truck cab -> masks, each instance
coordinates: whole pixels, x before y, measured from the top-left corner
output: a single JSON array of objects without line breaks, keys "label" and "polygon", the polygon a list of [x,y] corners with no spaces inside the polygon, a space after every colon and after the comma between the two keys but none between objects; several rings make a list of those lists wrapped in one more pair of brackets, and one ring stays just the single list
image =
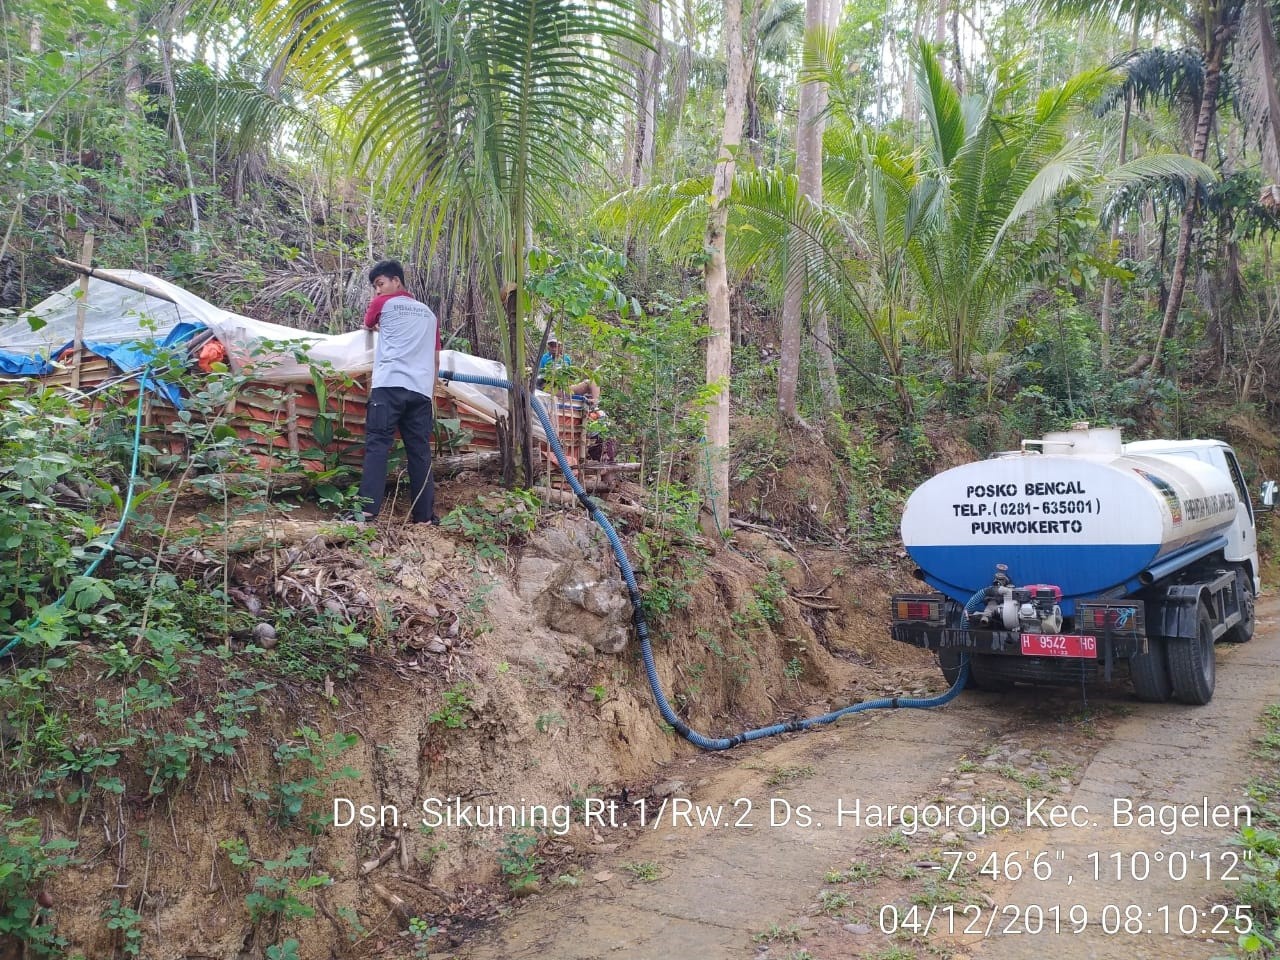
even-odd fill
[{"label": "truck cab", "polygon": [[1188,440],[1178,441],[1150,440],[1130,442],[1124,445],[1125,453],[1166,455],[1192,458],[1213,466],[1231,478],[1238,499],[1236,522],[1226,529],[1227,544],[1224,550],[1224,559],[1231,564],[1239,564],[1245,567],[1252,582],[1255,596],[1261,591],[1260,570],[1256,532],[1256,511],[1234,450],[1224,442],[1216,440]]}]

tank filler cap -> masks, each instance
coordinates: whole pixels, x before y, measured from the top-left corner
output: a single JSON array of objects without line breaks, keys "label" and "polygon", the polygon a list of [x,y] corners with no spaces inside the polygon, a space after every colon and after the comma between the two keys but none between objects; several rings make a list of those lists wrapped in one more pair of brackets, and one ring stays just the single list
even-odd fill
[{"label": "tank filler cap", "polygon": [[[1087,422],[1074,423],[1071,430],[1047,433],[1039,442],[1043,449],[1050,445],[1060,448],[1053,452],[1062,452],[1074,455],[1092,455],[1096,456],[1119,455],[1123,448],[1120,428],[1113,427],[1093,427]],[[1037,441],[1024,441],[1024,447],[1030,443],[1037,443]]]}]

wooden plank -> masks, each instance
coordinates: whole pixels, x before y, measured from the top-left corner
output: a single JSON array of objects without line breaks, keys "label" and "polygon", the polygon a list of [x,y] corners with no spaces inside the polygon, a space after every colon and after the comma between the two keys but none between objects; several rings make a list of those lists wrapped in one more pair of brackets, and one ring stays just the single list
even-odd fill
[{"label": "wooden plank", "polygon": [[[81,384],[81,367],[83,340],[87,309],[87,300],[89,288],[89,275],[86,273],[81,275],[79,288],[80,296],[77,306],[76,321],[72,347],[72,367],[70,387],[79,389]],[[82,262],[91,265],[94,246],[94,234],[91,229],[85,233],[82,246]]]},{"label": "wooden plank", "polygon": [[[243,443],[243,450],[264,468],[280,471],[286,458],[306,469],[321,470],[324,463],[340,462],[358,466],[363,458],[365,420],[368,406],[367,377],[328,384],[325,413],[335,418],[336,436],[323,447],[314,441],[314,424],[321,411],[314,385],[310,380],[288,385],[263,381],[248,382],[227,404],[223,413]],[[435,458],[438,476],[464,469],[482,469],[499,459],[501,422],[448,394],[437,392],[435,400],[437,418],[456,418],[470,435],[469,441]],[[553,408],[554,427],[571,464],[583,461],[588,440],[584,428],[585,407],[581,403],[557,401]],[[157,449],[179,455],[188,448],[187,438],[170,430],[180,419],[177,410],[164,403],[148,403],[146,415],[151,441]],[[79,365],[82,387],[88,379],[100,384],[118,375],[107,360],[89,355]],[[535,443],[545,476],[557,487],[564,485],[547,442]],[[48,384],[66,384],[69,370],[42,378]],[[137,391],[137,383],[129,382],[120,388],[129,394]],[[105,394],[92,397],[94,406],[103,406]],[[110,393],[111,403],[121,402],[117,393]]]}]

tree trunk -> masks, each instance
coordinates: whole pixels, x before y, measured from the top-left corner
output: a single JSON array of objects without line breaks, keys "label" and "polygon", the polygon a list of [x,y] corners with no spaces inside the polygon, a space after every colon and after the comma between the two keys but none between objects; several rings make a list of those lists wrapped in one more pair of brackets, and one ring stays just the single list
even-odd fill
[{"label": "tree trunk", "polygon": [[707,342],[706,361],[706,384],[720,388],[709,410],[706,433],[709,463],[707,469],[711,505],[718,527],[727,531],[729,524],[729,438],[731,335],[729,295],[725,245],[728,217],[728,201],[735,172],[735,156],[741,142],[745,104],[746,72],[743,51],[741,0],[724,0],[725,18],[723,28],[726,48],[727,78],[722,144],[716,164],[706,238],[707,259],[704,268],[710,334]]},{"label": "tree trunk", "polygon": [[[1188,192],[1180,220],[1178,243],[1163,320],[1152,355],[1150,365],[1153,374],[1158,376],[1162,367],[1161,351],[1165,340],[1174,335],[1186,285],[1189,253],[1198,210],[1198,185],[1188,183]],[[1203,91],[1192,150],[1192,157],[1203,162],[1207,154],[1209,133],[1216,115],[1216,104],[1225,54],[1234,28],[1223,26],[1214,31],[1212,45],[1206,65]]]},{"label": "tree trunk", "polygon": [[[1107,369],[1110,364],[1110,347],[1111,313],[1113,290],[1113,280],[1109,275],[1104,281],[1100,321],[1100,359],[1102,368]],[[1127,142],[1132,106],[1132,98],[1126,94],[1120,134],[1120,142],[1118,158],[1118,165],[1122,165],[1126,162]],[[1119,234],[1119,220],[1112,222],[1109,235],[1109,250],[1115,251]]]},{"label": "tree trunk", "polygon": [[653,42],[653,48],[640,51],[636,72],[636,129],[631,160],[630,183],[633,188],[645,186],[650,182],[655,153],[657,93],[661,68],[660,52],[662,40],[662,7],[658,0],[647,0],[641,9],[639,27]]},{"label": "tree trunk", "polygon": [[[125,109],[138,116],[144,115],[144,105],[140,96],[143,90],[144,80],[137,45],[132,44],[124,51],[122,91]],[[135,35],[140,35],[143,29],[145,18],[143,12],[140,8],[134,11],[132,25]]]},{"label": "tree trunk", "polygon": [[950,21],[952,36],[951,46],[953,69],[953,81],[959,94],[963,96],[965,89],[965,82],[961,50],[959,28],[960,12],[958,2],[950,9]]},{"label": "tree trunk", "polygon": [[175,6],[164,22],[163,33],[159,40],[159,48],[165,88],[170,104],[172,126],[182,161],[187,181],[189,205],[192,219],[191,253],[198,254],[202,248],[201,227],[198,202],[191,163],[179,115],[172,65],[172,39],[175,27],[180,24],[185,14],[185,6]]},{"label": "tree trunk", "polygon": [[758,169],[764,165],[762,133],[762,123],[759,111],[757,92],[759,80],[757,72],[753,66],[746,88],[746,99],[745,116],[747,147],[754,166]]},{"label": "tree trunk", "polygon": [[745,100],[744,113],[745,134],[749,153],[756,169],[763,165],[762,129],[757,100],[758,79],[758,52],[759,30],[765,4],[757,1],[751,8],[751,15],[746,28],[743,43],[743,61],[746,74],[743,87]]},{"label": "tree trunk", "polygon": [[693,65],[693,51],[697,30],[697,10],[693,0],[686,0],[681,15],[677,17],[678,27],[678,51],[675,62],[676,66],[670,88],[668,114],[673,125],[678,132],[682,126],[683,113],[687,100]]},{"label": "tree trunk", "polygon": [[[1264,177],[1274,183],[1280,182],[1280,90],[1275,82],[1265,84],[1267,122],[1262,132],[1263,143],[1260,156]],[[1272,4],[1257,0],[1251,4],[1259,36],[1259,55],[1262,66],[1262,75],[1268,78],[1276,77],[1278,53],[1276,37],[1271,20]]]},{"label": "tree trunk", "polygon": [[[661,78],[662,6],[658,0],[649,0],[640,7],[638,26],[643,33],[652,39],[653,48],[642,48],[637,58],[636,75],[635,124],[631,145],[630,168],[627,173],[631,187],[637,189],[650,185],[655,157],[658,91]],[[634,235],[628,225],[625,247],[628,258],[634,265],[643,284],[646,274],[647,254],[643,242]]]},{"label": "tree trunk", "polygon": [[506,355],[508,359],[508,378],[510,385],[508,407],[510,418],[510,440],[512,447],[511,462],[516,468],[510,482],[517,486],[531,487],[537,482],[533,455],[530,392],[523,376],[524,358],[523,325],[519,299],[522,294],[522,277],[501,292],[504,298],[502,306],[506,317]]},{"label": "tree trunk", "polygon": [[[811,305],[812,328],[819,365],[819,376],[824,407],[828,411],[840,408],[839,384],[836,369],[828,314],[824,304]],[[820,83],[817,115],[814,125],[814,156],[813,199],[820,204],[823,200],[823,144],[829,99],[826,85]],[[833,38],[838,30],[844,5],[838,0],[828,0],[826,15],[826,28]]]},{"label": "tree trunk", "polygon": [[[797,392],[802,342],[802,313],[806,284],[806,266],[799,250],[801,237],[794,231],[789,246],[781,315],[781,336],[778,381],[778,410],[783,420],[795,420],[797,416]],[[821,116],[823,93],[816,83],[802,82],[799,90],[796,141],[796,168],[798,197],[821,200],[821,135],[823,124]],[[817,41],[826,21],[824,0],[806,0],[804,47],[808,52]]]}]

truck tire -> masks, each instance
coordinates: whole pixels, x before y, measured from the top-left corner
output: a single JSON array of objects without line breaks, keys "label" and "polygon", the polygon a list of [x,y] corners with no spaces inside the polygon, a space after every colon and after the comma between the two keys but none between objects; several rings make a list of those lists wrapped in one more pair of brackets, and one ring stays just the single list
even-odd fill
[{"label": "truck tire", "polygon": [[[994,673],[989,663],[996,658],[989,656],[969,654],[969,674],[964,688],[989,692],[1001,692],[1012,688],[1012,681],[1002,678]],[[937,651],[938,658],[944,678],[952,686],[959,675],[961,657],[965,652],[955,648],[944,648]]]},{"label": "truck tire", "polygon": [[1148,652],[1130,657],[1129,662],[1131,682],[1137,699],[1146,702],[1167,702],[1171,698],[1173,690],[1168,667],[1166,648],[1163,640],[1155,637],[1148,639]]},{"label": "truck tire", "polygon": [[1256,623],[1256,604],[1252,579],[1243,570],[1237,570],[1237,589],[1241,597],[1242,617],[1241,621],[1230,629],[1223,635],[1222,640],[1229,643],[1241,643],[1248,642],[1254,635]]},{"label": "truck tire", "polygon": [[[944,677],[949,686],[954,686],[959,675],[963,651],[955,648],[939,648],[936,655]],[[971,670],[965,685],[966,689],[973,688],[972,671]]]},{"label": "truck tire", "polygon": [[1216,675],[1212,620],[1208,610],[1203,603],[1198,604],[1197,633],[1196,638],[1176,637],[1166,639],[1169,673],[1172,682],[1174,698],[1181,702],[1196,705],[1207,704],[1213,697]]},{"label": "truck tire", "polygon": [[970,655],[970,670],[969,687],[988,692],[1004,692],[1010,690],[1014,685],[1013,680],[1006,676],[998,669],[998,664],[1005,658],[989,655]]}]

